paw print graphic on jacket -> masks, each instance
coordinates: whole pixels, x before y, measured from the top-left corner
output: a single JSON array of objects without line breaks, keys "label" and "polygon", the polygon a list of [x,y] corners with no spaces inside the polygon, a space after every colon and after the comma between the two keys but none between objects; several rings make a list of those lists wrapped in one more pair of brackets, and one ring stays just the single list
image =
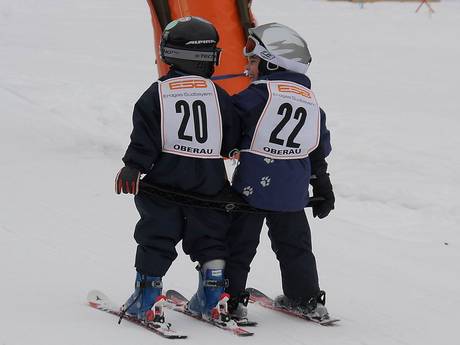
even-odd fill
[{"label": "paw print graphic on jacket", "polygon": [[260,183],[263,187],[266,187],[270,185],[271,178],[268,176],[266,176],[261,178]]},{"label": "paw print graphic on jacket", "polygon": [[248,186],[244,188],[242,193],[246,196],[248,196],[252,194],[253,194],[253,188],[250,186]]}]

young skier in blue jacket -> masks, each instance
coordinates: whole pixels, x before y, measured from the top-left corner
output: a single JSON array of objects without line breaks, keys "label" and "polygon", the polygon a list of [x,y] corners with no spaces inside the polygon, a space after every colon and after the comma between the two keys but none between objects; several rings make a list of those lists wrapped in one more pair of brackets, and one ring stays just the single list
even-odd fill
[{"label": "young skier in blue jacket", "polygon": [[293,30],[281,24],[271,23],[249,29],[249,36],[244,52],[248,59],[247,71],[254,81],[247,89],[232,97],[235,106],[239,112],[243,130],[239,163],[233,176],[232,187],[243,196],[250,205],[265,210],[274,211],[265,215],[239,214],[235,216],[232,227],[228,234],[230,256],[226,265],[226,275],[229,280],[228,292],[231,296],[229,308],[234,318],[246,318],[247,295],[244,291],[251,261],[255,256],[264,219],[266,219],[272,246],[280,265],[284,295],[278,297],[275,302],[282,307],[300,309],[307,317],[323,320],[329,316],[325,305],[325,293],[319,287],[315,258],[312,250],[310,229],[304,210],[309,201],[309,183],[313,188],[313,196],[323,197],[322,201],[313,206],[313,215],[324,219],[334,207],[335,198],[327,169],[326,158],[331,151],[330,134],[326,126],[326,115],[319,106],[311,87],[310,80],[305,74],[311,61],[311,57],[306,42]]}]

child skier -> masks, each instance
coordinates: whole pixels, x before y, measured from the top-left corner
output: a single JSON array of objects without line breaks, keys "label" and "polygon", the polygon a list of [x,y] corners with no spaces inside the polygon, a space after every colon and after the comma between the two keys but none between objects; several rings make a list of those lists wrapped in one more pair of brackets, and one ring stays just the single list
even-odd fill
[{"label": "child skier", "polygon": [[280,265],[284,295],[277,298],[276,303],[281,306],[301,310],[307,317],[322,320],[328,317],[325,301],[325,294],[319,287],[315,258],[312,251],[310,230],[304,209],[309,199],[309,182],[313,187],[313,195],[322,197],[323,201],[313,206],[313,215],[324,219],[333,208],[335,199],[328,173],[325,158],[331,151],[329,131],[326,127],[325,113],[319,107],[314,94],[310,89],[310,81],[305,74],[311,61],[311,57],[306,42],[293,30],[281,24],[271,23],[250,29],[244,53],[248,58],[247,70],[253,82],[248,88],[233,97],[234,104],[240,114],[243,131],[240,160],[233,177],[232,187],[244,196],[250,205],[258,208],[277,212],[265,215],[237,214],[228,235],[230,256],[227,261],[226,275],[229,280],[227,291],[232,297],[229,302],[229,309],[235,319],[246,317],[247,295],[244,291],[251,261],[255,255],[264,218],[266,218],[272,246]]},{"label": "child skier", "polygon": [[135,204],[140,214],[140,219],[136,226],[134,236],[138,244],[135,262],[137,272],[134,291],[122,308],[122,312],[136,317],[144,322],[164,322],[161,305],[164,299],[162,295],[162,279],[177,256],[175,246],[181,239],[184,252],[190,255],[191,259],[199,262],[199,287],[188,306],[190,311],[207,319],[217,317],[213,310],[219,302],[225,287],[224,272],[225,259],[227,255],[226,236],[230,221],[226,213],[207,209],[183,207],[163,199],[138,192],[141,174],[145,174],[142,180],[148,183],[175,189],[181,192],[189,192],[212,196],[218,194],[228,183],[222,156],[227,156],[237,144],[240,136],[238,120],[234,115],[231,100],[227,93],[209,79],[219,61],[220,51],[217,45],[219,39],[217,31],[211,23],[199,17],[185,17],[171,22],[165,27],[160,44],[160,54],[163,61],[170,66],[170,71],[147,89],[134,106],[132,138],[123,159],[125,165],[119,172],[115,180],[116,193],[129,193],[135,195]]}]

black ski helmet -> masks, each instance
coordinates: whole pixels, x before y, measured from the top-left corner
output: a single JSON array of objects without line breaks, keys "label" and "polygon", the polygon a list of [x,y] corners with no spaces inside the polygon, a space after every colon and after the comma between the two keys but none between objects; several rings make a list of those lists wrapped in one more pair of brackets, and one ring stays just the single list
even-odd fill
[{"label": "black ski helmet", "polygon": [[219,39],[218,33],[214,26],[208,21],[202,18],[194,16],[190,16],[177,19],[169,23],[165,28],[163,32],[160,44],[160,58],[167,64],[183,72],[208,78],[213,74],[215,65],[218,65],[221,51],[217,46]]}]

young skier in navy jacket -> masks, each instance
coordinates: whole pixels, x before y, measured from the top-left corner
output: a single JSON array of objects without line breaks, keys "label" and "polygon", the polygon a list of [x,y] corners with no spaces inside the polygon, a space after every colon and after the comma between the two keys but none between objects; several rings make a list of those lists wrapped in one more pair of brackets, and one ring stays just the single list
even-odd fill
[{"label": "young skier in navy jacket", "polygon": [[164,323],[162,308],[165,298],[162,294],[162,279],[177,256],[176,246],[180,240],[185,253],[190,255],[192,260],[199,263],[199,285],[197,293],[191,298],[188,308],[190,312],[207,319],[212,319],[220,317],[215,311],[229,297],[223,294],[225,286],[224,272],[225,260],[227,256],[226,233],[230,225],[230,216],[224,212],[208,209],[180,206],[170,201],[144,193],[138,193],[141,173],[144,182],[186,193],[198,193],[202,195],[215,196],[229,185],[222,156],[227,156],[235,147],[240,137],[238,121],[229,95],[212,82],[210,78],[219,59],[218,34],[212,24],[198,17],[184,17],[169,23],[163,33],[160,48],[162,60],[171,66],[169,73],[158,80],[141,96],[134,108],[131,140],[123,159],[125,164],[116,177],[116,192],[135,194],[135,203],[141,217],[136,226],[134,236],[138,244],[135,263],[137,273],[134,291],[122,308],[122,312],[143,322]]}]

